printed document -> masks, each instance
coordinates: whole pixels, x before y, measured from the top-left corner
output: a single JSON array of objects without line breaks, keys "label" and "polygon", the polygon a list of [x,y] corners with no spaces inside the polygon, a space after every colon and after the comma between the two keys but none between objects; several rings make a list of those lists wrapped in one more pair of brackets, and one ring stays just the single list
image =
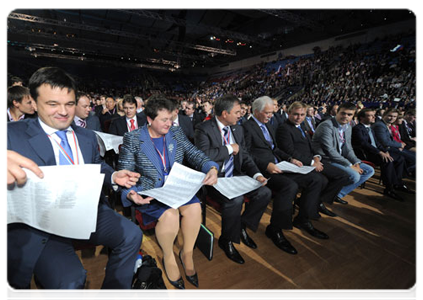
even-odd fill
[{"label": "printed document", "polygon": [[223,195],[229,199],[232,199],[239,196],[243,195],[260,187],[262,183],[248,176],[234,176],[236,177],[222,178],[224,177],[218,178],[218,182],[213,187],[217,190]]},{"label": "printed document", "polygon": [[282,171],[288,173],[294,173],[307,174],[315,169],[315,167],[309,166],[307,166],[299,167],[294,164],[284,161],[283,161],[275,165]]},{"label": "printed document", "polygon": [[191,200],[203,184],[203,181],[207,174],[205,174],[189,168],[178,163],[174,163],[165,183],[163,187],[139,192],[140,195],[145,195],[150,196],[163,203],[175,209]]},{"label": "printed document", "polygon": [[97,215],[97,211],[100,194],[104,178],[104,174],[99,173],[101,166],[97,164],[84,164],[82,165],[47,166],[40,167],[44,174],[44,179],[38,178],[35,174],[28,170],[24,169],[27,174],[27,181],[22,187],[17,185],[7,190],[7,223],[23,223],[40,230],[53,234],[65,237],[77,239],[88,239],[91,233],[96,230]]},{"label": "printed document", "polygon": [[116,154],[119,154],[119,145],[123,144],[123,136],[119,136],[101,132],[95,131],[94,131],[96,134],[98,143],[100,150],[100,156],[104,157],[106,151],[110,150],[114,150]]}]

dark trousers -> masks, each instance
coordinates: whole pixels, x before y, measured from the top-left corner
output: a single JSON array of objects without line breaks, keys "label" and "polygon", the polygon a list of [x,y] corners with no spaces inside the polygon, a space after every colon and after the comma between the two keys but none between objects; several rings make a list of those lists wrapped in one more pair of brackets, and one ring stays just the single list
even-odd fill
[{"label": "dark trousers", "polygon": [[[29,288],[32,272],[42,287],[48,289],[71,289],[84,288],[86,276],[86,272],[75,252],[71,239],[64,238],[53,235],[46,235],[42,247],[34,247],[30,250],[23,247],[16,249],[19,241],[13,237],[12,232],[8,232],[8,279],[11,286],[18,288]],[[105,246],[112,249],[106,268],[106,273],[102,288],[117,289],[129,289],[131,286],[136,257],[142,241],[142,231],[133,223],[108,207],[107,205],[99,203],[96,232],[91,235],[89,240],[78,240],[79,242]],[[30,255],[38,255],[36,259],[31,259]],[[30,265],[30,260],[36,265]]]},{"label": "dark trousers", "polygon": [[349,174],[341,169],[333,166],[328,161],[322,160],[323,167],[323,171],[317,173],[323,175],[326,179],[326,187],[322,189],[322,192],[320,198],[321,202],[332,204],[335,198],[344,186],[348,185],[352,183],[349,178]]},{"label": "dark trousers", "polygon": [[221,238],[231,241],[234,243],[240,243],[241,226],[246,226],[252,230],[256,231],[261,218],[267,206],[271,199],[272,194],[269,188],[263,186],[244,195],[251,200],[245,204],[245,210],[241,216],[242,207],[244,202],[244,196],[240,196],[232,199],[227,198],[211,186],[207,186],[207,192],[209,196],[222,205],[222,221]]},{"label": "dark trousers", "polygon": [[275,192],[273,206],[271,221],[271,225],[276,229],[292,229],[292,211],[293,207],[292,202],[295,198],[299,188],[302,189],[300,198],[298,203],[300,208],[297,217],[300,222],[307,222],[311,218],[315,218],[318,213],[318,205],[320,202],[320,193],[325,187],[325,181],[327,184],[327,180],[323,176],[314,171],[307,174],[286,173],[278,174],[266,174],[271,177],[267,185],[270,188]]},{"label": "dark trousers", "polygon": [[394,161],[392,162],[384,162],[380,155],[370,154],[372,153],[366,153],[367,159],[377,165],[381,167],[381,174],[382,180],[384,184],[387,188],[392,188],[393,185],[401,185],[402,183],[403,173],[405,169],[406,162],[404,157],[397,151],[391,151],[389,152]]}]

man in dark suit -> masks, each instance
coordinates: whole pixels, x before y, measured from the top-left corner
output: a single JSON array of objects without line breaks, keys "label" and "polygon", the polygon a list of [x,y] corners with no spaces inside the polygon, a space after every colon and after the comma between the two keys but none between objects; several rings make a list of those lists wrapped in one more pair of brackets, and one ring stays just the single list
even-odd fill
[{"label": "man in dark suit", "polygon": [[87,96],[85,95],[81,95],[78,100],[77,102],[74,120],[75,124],[78,126],[92,130],[102,132],[100,122],[98,117],[93,114],[90,114],[91,110],[90,106],[90,102]]},{"label": "man in dark suit", "polygon": [[189,140],[193,143],[194,141],[194,130],[193,125],[191,121],[188,117],[183,114],[179,114],[179,109],[177,105],[175,105],[175,109],[172,113],[172,126],[180,126],[183,131]]},{"label": "man in dark suit", "polygon": [[120,116],[117,112],[116,103],[113,97],[107,97],[106,100],[105,107],[101,112],[99,115],[100,122],[103,133],[104,132],[108,133],[110,125],[113,119],[119,118]]},{"label": "man in dark suit", "polygon": [[[229,177],[247,175],[254,178],[263,184],[266,184],[266,179],[260,172],[252,159],[244,147],[244,139],[242,127],[236,124],[240,116],[241,109],[238,99],[232,95],[228,95],[220,98],[215,102],[215,117],[198,125],[195,131],[195,145],[207,155],[211,159],[219,164],[219,177]],[[246,206],[241,217],[241,212],[244,200],[243,195],[232,199],[228,199],[212,187],[208,188],[208,192],[212,198],[221,203],[223,207],[222,212],[222,228],[221,235],[219,239],[219,245],[230,259],[238,263],[244,263],[244,260],[235,248],[233,244],[241,241],[248,246],[253,249],[257,248],[256,244],[248,235],[246,230],[247,226],[252,230],[256,232],[260,220],[271,198],[271,191],[266,187],[263,186],[245,195],[251,200]]]},{"label": "man in dark suit", "polygon": [[404,120],[403,122],[407,130],[409,135],[411,138],[415,138],[416,136],[416,126],[415,122],[416,118],[416,113],[415,109],[410,109],[406,111],[404,115]]},{"label": "man in dark suit", "polygon": [[24,119],[37,117],[33,105],[33,101],[30,95],[28,88],[18,85],[14,85],[16,86],[9,87],[7,93],[7,118],[8,122],[18,121]]},{"label": "man in dark suit", "polygon": [[195,103],[191,101],[186,104],[185,113],[185,115],[190,119],[193,125],[194,130],[196,126],[196,125],[202,122],[205,117],[205,115],[196,111],[195,104]]},{"label": "man in dark suit", "polygon": [[359,124],[353,127],[352,132],[352,145],[356,154],[360,159],[369,161],[381,167],[381,174],[383,182],[385,186],[384,194],[396,200],[403,201],[402,197],[401,197],[394,192],[394,187],[398,189],[405,188],[402,182],[402,178],[405,162],[404,158],[395,152],[391,152],[380,144],[371,128],[371,124],[375,123],[375,110],[368,108],[363,108],[358,114]]},{"label": "man in dark suit", "polygon": [[[318,212],[319,198],[315,195],[320,195],[321,191],[325,186],[321,176],[315,172],[311,172],[307,174],[289,173],[283,172],[275,165],[282,161],[288,161],[298,166],[302,166],[301,162],[281,150],[276,143],[275,136],[273,129],[268,123],[273,113],[273,102],[270,97],[264,96],[255,100],[252,107],[253,115],[243,126],[245,133],[246,144],[248,151],[253,158],[259,169],[266,177],[270,177],[267,186],[275,192],[274,199],[271,225],[266,228],[266,234],[271,237],[279,236],[283,239],[282,229],[292,229],[292,225],[301,229],[318,238],[327,239],[328,237],[325,233],[318,230],[311,223],[310,218],[318,218]],[[299,202],[300,209],[298,214],[292,223],[292,211],[293,207],[292,202],[295,198],[299,187],[303,188]]]},{"label": "man in dark suit", "polygon": [[278,103],[276,99],[272,99],[273,102],[274,112],[272,116],[269,121],[269,123],[273,128],[276,133],[277,128],[283,124],[284,122],[281,115],[278,112]]},{"label": "man in dark suit", "polygon": [[405,149],[406,144],[395,141],[390,131],[390,126],[395,123],[396,119],[398,116],[398,110],[394,108],[389,108],[383,113],[381,122],[375,122],[372,126],[376,138],[380,143],[383,146],[387,149],[392,153],[394,152],[398,153],[405,158],[406,162],[406,170],[408,174],[414,173],[416,166],[416,152]]},{"label": "man in dark suit", "polygon": [[311,137],[313,136],[315,130],[317,125],[316,121],[314,117],[314,107],[309,105],[308,104],[306,111],[306,115],[304,121],[304,127]]},{"label": "man in dark suit", "polygon": [[109,129],[109,133],[112,134],[122,136],[126,133],[142,127],[146,122],[146,118],[144,114],[144,119],[137,113],[137,102],[135,98],[131,95],[127,94],[128,95],[124,95],[122,103],[125,115],[118,118],[112,120]]},{"label": "man in dark suit", "polygon": [[328,163],[322,161],[322,157],[314,152],[311,145],[311,138],[309,133],[301,127],[305,118],[307,105],[301,102],[295,102],[288,108],[288,120],[276,131],[276,142],[280,148],[283,151],[292,157],[302,162],[303,166],[314,166],[317,173],[325,178],[321,179],[326,183],[328,178],[329,182],[324,189],[323,188],[320,197],[319,212],[333,217],[337,215],[328,210],[323,203],[327,203],[332,204],[342,187],[350,183],[348,174],[338,168],[332,166]]},{"label": "man in dark suit", "polygon": [[[57,68],[41,68],[32,75],[29,82],[30,93],[37,105],[38,118],[8,124],[8,150],[13,150],[30,159],[40,166],[89,163],[101,164],[101,172],[105,174],[105,184],[117,184],[129,187],[135,185],[140,175],[126,170],[116,172],[109,166],[100,160],[95,134],[91,131],[71,124],[74,118],[76,102],[76,86],[74,80],[62,70]],[[29,288],[33,273],[41,286],[48,289],[69,289],[84,288],[86,272],[74,250],[71,239],[57,236],[20,223],[8,224],[8,283],[15,288]],[[112,249],[106,268],[106,273],[102,288],[131,288],[135,262],[142,239],[142,233],[137,226],[110,208],[103,197],[99,201],[96,229],[89,239],[79,242],[100,245],[104,245]]]}]

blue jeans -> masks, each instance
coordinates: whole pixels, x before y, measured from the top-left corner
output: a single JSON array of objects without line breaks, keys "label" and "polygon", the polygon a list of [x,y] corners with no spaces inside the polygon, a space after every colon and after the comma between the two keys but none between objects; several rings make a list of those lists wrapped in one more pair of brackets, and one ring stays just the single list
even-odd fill
[{"label": "blue jeans", "polygon": [[350,180],[354,182],[353,183],[342,188],[338,195],[339,198],[342,198],[348,194],[367,180],[374,175],[374,169],[370,166],[364,163],[360,163],[360,168],[364,171],[361,175],[350,167],[348,167],[341,165],[337,163],[331,163],[332,165],[341,169],[345,171],[349,174],[350,178]]}]

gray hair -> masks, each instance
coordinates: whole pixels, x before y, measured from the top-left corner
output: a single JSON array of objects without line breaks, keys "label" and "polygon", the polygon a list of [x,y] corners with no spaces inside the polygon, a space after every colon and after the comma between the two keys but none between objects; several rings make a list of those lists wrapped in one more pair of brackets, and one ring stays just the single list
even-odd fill
[{"label": "gray hair", "polygon": [[252,104],[252,108],[253,114],[255,111],[260,112],[264,109],[266,105],[271,105],[273,108],[273,101],[270,97],[266,96],[264,96],[257,98]]}]

